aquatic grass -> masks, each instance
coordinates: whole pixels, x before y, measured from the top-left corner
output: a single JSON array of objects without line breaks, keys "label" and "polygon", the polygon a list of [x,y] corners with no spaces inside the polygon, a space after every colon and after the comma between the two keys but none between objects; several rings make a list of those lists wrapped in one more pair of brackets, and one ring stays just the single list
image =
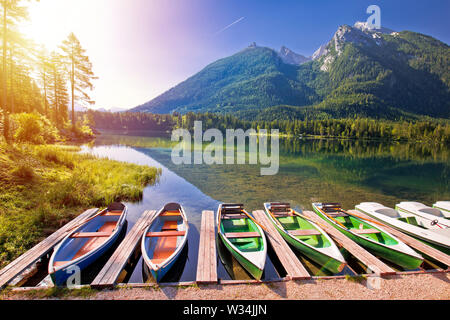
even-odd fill
[{"label": "aquatic grass", "polygon": [[161,171],[158,169],[99,158],[89,155],[77,153],[78,147],[55,145],[42,145],[38,146],[23,144],[8,144],[0,142],[0,182],[2,186],[0,190],[0,268],[4,266],[11,261],[85,210],[91,207],[103,207],[114,201],[138,201],[142,198],[143,190],[147,185],[156,182]]}]

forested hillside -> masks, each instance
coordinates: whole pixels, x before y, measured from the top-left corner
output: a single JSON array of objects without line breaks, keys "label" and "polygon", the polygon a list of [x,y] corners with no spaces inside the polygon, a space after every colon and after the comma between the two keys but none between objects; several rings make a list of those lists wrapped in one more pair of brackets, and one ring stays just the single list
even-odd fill
[{"label": "forested hillside", "polygon": [[190,111],[201,112],[233,113],[244,119],[310,119],[351,118],[364,117],[394,120],[419,118],[424,115],[439,118],[450,118],[450,46],[428,36],[408,31],[388,34],[362,31],[355,27],[341,26],[326,47],[325,54],[308,63],[297,65],[284,63],[275,51],[268,48],[252,46],[230,57],[216,61],[195,75],[151,101],[132,110],[140,112],[163,113],[179,112],[186,113]]}]

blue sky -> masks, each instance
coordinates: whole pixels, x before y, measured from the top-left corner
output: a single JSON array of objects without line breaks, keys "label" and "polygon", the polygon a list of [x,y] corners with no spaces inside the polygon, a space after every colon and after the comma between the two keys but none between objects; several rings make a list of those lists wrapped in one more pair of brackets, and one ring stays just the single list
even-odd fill
[{"label": "blue sky", "polygon": [[260,45],[278,49],[283,45],[308,57],[321,45],[329,41],[339,26],[343,24],[353,25],[357,21],[366,21],[369,15],[365,11],[370,4],[380,5],[382,26],[398,31],[407,30],[428,34],[446,43],[450,43],[450,0],[404,1],[325,0],[321,1],[279,0],[42,0],[31,4],[31,19],[28,26],[28,34],[51,49],[72,31],[77,35],[90,56],[96,74],[99,78],[93,95],[97,108],[122,107],[130,108],[148,101],[174,86],[216,60],[233,54],[248,46],[253,41]]},{"label": "blue sky", "polygon": [[260,1],[249,0],[239,1],[230,0],[221,2],[214,8],[222,14],[216,19],[217,25],[225,25],[241,17],[245,17],[245,19],[220,34],[216,40],[218,46],[223,46],[224,50],[236,51],[251,41],[255,41],[259,44],[277,48],[284,45],[299,53],[309,56],[321,45],[332,37],[338,26],[344,24],[352,25],[357,21],[366,21],[369,16],[366,12],[367,7],[373,3],[381,7],[382,26],[398,31],[409,30],[431,35],[446,43],[450,43],[450,1],[345,1],[297,1],[293,0],[273,1],[264,0]]}]

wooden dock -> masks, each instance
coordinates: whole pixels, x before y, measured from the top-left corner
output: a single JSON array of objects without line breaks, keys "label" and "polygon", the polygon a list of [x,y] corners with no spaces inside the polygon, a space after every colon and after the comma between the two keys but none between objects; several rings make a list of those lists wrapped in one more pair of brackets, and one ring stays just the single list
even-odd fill
[{"label": "wooden dock", "polygon": [[200,284],[213,284],[218,282],[217,267],[217,260],[215,236],[216,234],[215,230],[214,211],[203,211],[202,216],[199,245],[197,269],[196,282]]},{"label": "wooden dock", "polygon": [[267,230],[266,237],[270,242],[281,263],[287,274],[285,278],[294,280],[309,279],[311,278],[311,276],[295,254],[270,221],[269,219],[262,210],[253,211],[253,215],[260,224]]},{"label": "wooden dock", "polygon": [[337,242],[341,245],[354,256],[358,259],[365,265],[371,269],[374,273],[381,275],[388,275],[397,273],[395,270],[388,266],[362,247],[333,227],[326,222],[313,212],[309,211],[303,211],[303,215],[310,219],[312,221],[316,223]]},{"label": "wooden dock", "polygon": [[49,253],[70,231],[98,212],[97,207],[86,211],[58,230],[41,242],[12,262],[0,271],[0,289],[5,286],[18,275],[31,266],[41,258]]},{"label": "wooden dock", "polygon": [[91,284],[91,288],[113,288],[117,283],[117,281],[128,261],[140,243],[140,240],[145,229],[151,222],[157,212],[152,210],[153,211],[145,211],[143,214],[128,233],[99,273]]},{"label": "wooden dock", "polygon": [[[402,241],[409,246],[421,252],[427,256],[440,262],[447,266],[447,268],[450,267],[450,256],[444,253],[443,252],[425,244],[422,242],[408,235],[397,230],[382,223],[377,221],[377,223],[382,224],[382,228],[396,237]],[[359,211],[355,210],[349,210],[348,212],[351,214],[355,214],[359,216],[369,220],[376,221],[369,216]]]}]

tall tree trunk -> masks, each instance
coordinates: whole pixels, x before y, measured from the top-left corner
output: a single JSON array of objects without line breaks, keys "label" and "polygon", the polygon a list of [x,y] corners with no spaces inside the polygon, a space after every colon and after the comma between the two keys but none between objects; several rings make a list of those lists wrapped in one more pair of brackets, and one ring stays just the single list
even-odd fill
[{"label": "tall tree trunk", "polygon": [[50,117],[48,111],[47,91],[47,83],[46,74],[46,70],[44,69],[43,79],[44,95],[44,102],[45,114],[50,120]]},{"label": "tall tree trunk", "polygon": [[55,122],[59,128],[58,118],[58,114],[59,112],[58,103],[57,86],[57,72],[55,66],[54,69],[54,95],[55,99],[54,116]]},{"label": "tall tree trunk", "polygon": [[74,95],[75,77],[74,72],[75,74],[74,66],[75,62],[74,61],[74,56],[73,51],[74,49],[72,47],[72,54],[71,58],[72,66],[71,64],[72,69],[71,74],[71,86],[72,104],[72,124],[73,130],[75,127],[75,121],[74,102]]},{"label": "tall tree trunk", "polygon": [[2,101],[4,124],[3,122],[4,130],[3,134],[7,142],[9,139],[9,118],[7,102],[7,73],[6,66],[7,44],[7,5],[6,1],[3,1],[3,46],[2,69],[3,73],[2,78]]},{"label": "tall tree trunk", "polygon": [[13,114],[14,112],[15,106],[14,87],[14,74],[13,55],[13,49],[11,45],[9,50],[10,54],[9,58],[10,64],[10,88],[9,92],[10,96],[10,113]]}]

